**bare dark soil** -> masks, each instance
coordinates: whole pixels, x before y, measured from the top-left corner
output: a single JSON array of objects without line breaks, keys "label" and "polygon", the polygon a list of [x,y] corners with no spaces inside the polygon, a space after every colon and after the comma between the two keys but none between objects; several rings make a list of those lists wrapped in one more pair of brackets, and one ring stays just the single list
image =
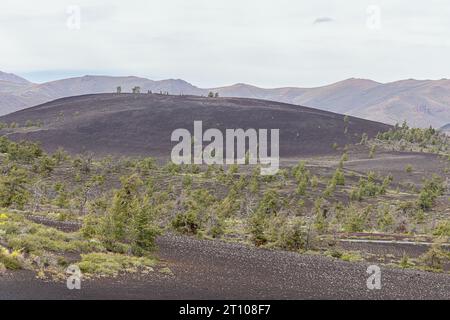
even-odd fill
[{"label": "bare dark soil", "polygon": [[[448,160],[443,159],[436,154],[407,152],[384,152],[375,153],[373,159],[364,158],[356,159],[351,158],[345,165],[347,169],[366,174],[370,171],[383,175],[391,174],[395,181],[401,181],[405,183],[411,183],[417,185],[423,183],[423,178],[431,178],[434,173],[439,176],[443,176],[447,175],[444,170],[448,165]],[[412,169],[411,172],[407,172],[405,168],[409,165]]]},{"label": "bare dark soil", "polygon": [[367,290],[367,263],[349,263],[320,256],[302,255],[287,252],[263,250],[236,244],[202,240],[181,236],[168,235],[159,239],[159,257],[173,270],[174,276],[154,272],[148,275],[120,277],[116,279],[84,280],[80,291],[67,290],[65,283],[46,282],[35,279],[33,274],[26,272],[4,275],[0,277],[0,299],[450,299],[450,276],[446,274],[439,274],[382,267],[382,290]]},{"label": "bare dark soil", "polygon": [[[204,131],[209,128],[218,128],[224,133],[226,129],[280,129],[280,154],[282,158],[290,156],[335,154],[340,153],[331,147],[335,143],[341,147],[360,141],[362,133],[366,133],[371,137],[382,131],[389,129],[388,125],[366,120],[350,117],[347,134],[343,115],[300,106],[262,100],[238,98],[209,98],[189,96],[170,96],[154,94],[97,94],[63,98],[1,117],[0,121],[8,123],[17,122],[22,128],[5,131],[13,140],[27,139],[40,141],[45,149],[52,151],[61,146],[73,153],[91,151],[98,155],[110,154],[133,155],[147,155],[169,157],[174,143],[170,142],[171,133],[178,128],[186,128],[193,134],[193,121],[202,119]],[[23,128],[28,119],[34,122],[41,121],[45,124],[41,127]]]}]

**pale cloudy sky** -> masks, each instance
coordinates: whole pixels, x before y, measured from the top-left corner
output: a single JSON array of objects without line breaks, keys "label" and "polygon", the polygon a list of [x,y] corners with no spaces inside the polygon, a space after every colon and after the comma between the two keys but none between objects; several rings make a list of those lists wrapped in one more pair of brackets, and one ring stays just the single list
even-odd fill
[{"label": "pale cloudy sky", "polygon": [[[450,4],[448,0],[383,0],[212,0],[39,0],[0,0],[0,70],[16,73],[34,81],[41,81],[88,74],[137,75],[153,79],[182,78],[198,86],[209,87],[245,82],[265,87],[286,86],[315,86],[334,82],[351,77],[369,78],[383,82],[407,78],[430,79],[450,78]],[[77,29],[77,7],[80,12],[80,25]]]}]

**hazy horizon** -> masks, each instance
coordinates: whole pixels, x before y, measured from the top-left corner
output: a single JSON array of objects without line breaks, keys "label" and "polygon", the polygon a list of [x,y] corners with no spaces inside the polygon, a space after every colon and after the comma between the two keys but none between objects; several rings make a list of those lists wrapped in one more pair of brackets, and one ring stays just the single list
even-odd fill
[{"label": "hazy horizon", "polygon": [[[145,75],[125,74],[118,74],[105,72],[101,73],[91,72],[61,72],[53,71],[47,72],[45,71],[39,72],[34,76],[29,73],[19,73],[8,70],[4,70],[0,68],[0,72],[4,72],[14,74],[23,78],[33,83],[40,84],[55,81],[86,76],[97,76],[120,77],[137,77],[144,78],[155,81],[159,81],[171,79],[176,80],[182,80],[200,88],[216,88],[242,84],[254,86],[265,89],[285,88],[289,87],[306,88],[312,88],[330,85],[340,82],[352,79],[373,81],[382,84],[407,80],[424,81],[448,80],[450,78],[422,79],[417,78],[397,79],[392,81],[386,82],[379,81],[365,77],[351,77],[338,80],[334,82],[326,83],[317,86],[295,85],[283,85],[271,87],[265,86],[260,86],[253,83],[245,82],[226,83],[216,86],[201,86],[187,79],[176,77],[168,78],[170,77],[154,78]],[[47,75],[42,77],[41,73]]]},{"label": "hazy horizon", "polygon": [[237,83],[246,83],[265,88],[293,86],[298,87],[317,87],[354,77],[369,79],[383,83],[404,79],[440,79],[450,77],[450,65],[446,62],[450,52],[450,7],[445,0],[434,0],[430,2],[411,1],[406,5],[400,1],[355,1],[340,2],[323,0],[313,2],[282,0],[276,3],[267,0],[242,2],[233,0],[227,2],[198,0],[186,1],[137,0],[130,2],[95,0],[62,1],[42,0],[37,7],[31,6],[24,0],[8,0],[0,2],[0,35],[2,39],[0,63],[3,71],[18,74],[34,82],[42,82],[86,74],[133,75],[154,79],[180,78],[202,87],[214,87]]}]

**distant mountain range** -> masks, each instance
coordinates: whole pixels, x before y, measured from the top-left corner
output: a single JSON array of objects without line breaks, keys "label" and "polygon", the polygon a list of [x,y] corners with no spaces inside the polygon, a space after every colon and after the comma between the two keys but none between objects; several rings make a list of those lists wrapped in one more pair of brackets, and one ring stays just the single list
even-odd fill
[{"label": "distant mountain range", "polygon": [[449,123],[445,125],[440,128],[441,131],[447,133],[445,134],[449,134],[450,136],[450,123]]},{"label": "distant mountain range", "polygon": [[86,76],[53,81],[40,84],[32,83],[16,75],[0,72],[0,115],[12,112],[60,98],[86,94],[114,92],[117,86],[122,86],[122,92],[130,92],[132,87],[141,86],[141,92],[151,91],[156,92],[161,91],[176,95],[206,95],[211,91],[217,92],[223,97],[238,97],[262,99],[306,106],[390,124],[400,123],[406,120],[411,126],[426,127],[431,126],[438,128],[450,123],[450,80],[446,79],[438,80],[404,80],[383,84],[371,80],[350,78],[330,85],[313,88],[305,88],[289,87],[269,89],[261,88],[246,84],[238,84],[216,88],[199,88],[183,80],[173,79],[157,81],[136,77]]}]

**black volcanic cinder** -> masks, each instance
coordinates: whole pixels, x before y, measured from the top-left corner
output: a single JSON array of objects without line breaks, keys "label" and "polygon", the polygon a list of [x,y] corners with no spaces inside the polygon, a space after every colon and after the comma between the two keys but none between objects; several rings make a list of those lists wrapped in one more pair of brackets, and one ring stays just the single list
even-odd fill
[{"label": "black volcanic cinder", "polygon": [[98,155],[111,154],[138,155],[149,155],[169,158],[173,144],[170,140],[172,131],[179,128],[191,130],[195,120],[203,121],[204,128],[216,128],[223,131],[228,128],[280,129],[280,158],[299,156],[332,154],[337,152],[331,147],[335,142],[340,146],[359,142],[363,133],[371,137],[390,128],[388,125],[366,120],[350,117],[347,132],[343,115],[300,106],[262,100],[239,98],[209,98],[193,96],[173,96],[154,94],[96,94],[64,98],[13,113],[0,118],[0,122],[15,122],[22,126],[28,121],[43,121],[43,127],[25,130],[21,128],[8,136],[14,140],[27,139],[40,141],[45,149],[52,151],[60,146],[73,153],[91,151]]}]

